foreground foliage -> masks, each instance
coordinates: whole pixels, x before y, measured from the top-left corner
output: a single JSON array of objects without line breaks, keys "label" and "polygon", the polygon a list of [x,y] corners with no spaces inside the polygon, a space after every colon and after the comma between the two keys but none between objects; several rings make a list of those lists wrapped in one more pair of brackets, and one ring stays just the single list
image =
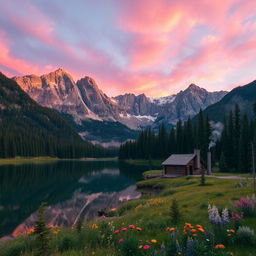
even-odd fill
[{"label": "foreground foliage", "polygon": [[[247,198],[248,194],[251,201],[252,186],[236,187],[237,180],[221,180],[209,177],[205,186],[200,186],[200,178],[182,178],[175,179],[159,179],[145,180],[139,184],[146,183],[148,187],[150,180],[152,187],[155,183],[164,188],[153,195],[145,194],[141,199],[125,203],[119,209],[109,212],[109,217],[93,223],[80,223],[76,227],[65,229],[54,227],[50,229],[50,246],[53,256],[83,256],[92,255],[103,256],[148,255],[152,256],[173,255],[195,256],[199,255],[252,256],[256,254],[255,245],[255,234],[256,224],[254,216],[242,216],[241,212],[235,207],[241,198]],[[19,237],[5,244],[0,251],[0,256],[14,256],[19,255],[34,256],[37,246],[35,232]],[[170,206],[174,197],[177,201],[179,210],[182,214],[177,223],[174,224],[170,215]]]}]

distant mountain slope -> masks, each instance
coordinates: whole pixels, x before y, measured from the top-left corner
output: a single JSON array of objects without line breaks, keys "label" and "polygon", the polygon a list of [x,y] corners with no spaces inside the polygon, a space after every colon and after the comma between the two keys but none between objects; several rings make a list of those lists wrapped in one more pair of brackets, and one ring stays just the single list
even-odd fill
[{"label": "distant mountain slope", "polygon": [[55,110],[50,109],[41,106],[29,97],[18,85],[14,80],[8,78],[1,73],[0,74],[0,152],[0,156],[7,157],[18,155],[49,155],[63,157],[85,156],[89,153],[89,149],[93,151],[94,146],[82,140],[78,134],[74,130]]},{"label": "distant mountain slope", "polygon": [[[127,139],[133,139],[135,132],[132,130],[137,130],[151,125],[157,126],[161,123],[172,125],[176,123],[178,119],[186,120],[188,116],[192,117],[198,113],[200,109],[204,109],[208,106],[220,100],[226,93],[225,91],[215,92],[209,92],[204,89],[192,84],[187,89],[176,94],[165,97],[155,98],[149,98],[144,93],[137,96],[131,93],[117,96],[111,98],[101,91],[93,78],[86,76],[76,82],[69,73],[62,69],[40,76],[31,75],[13,78],[21,87],[26,92],[36,101],[40,104],[58,110],[65,118],[68,117],[67,121],[75,128],[79,127],[78,132],[82,129],[81,135],[86,139],[90,139],[97,138],[97,140],[106,142],[106,133],[104,129],[112,131],[110,134],[120,134],[120,136],[114,136],[118,142],[122,142]],[[98,135],[97,130],[90,129],[92,122],[96,125],[97,129],[102,129],[102,136]],[[120,123],[118,126],[120,132],[116,133],[116,122]],[[113,129],[108,129],[113,126]],[[129,130],[125,126],[130,128]]]},{"label": "distant mountain slope", "polygon": [[230,92],[218,102],[208,107],[204,110],[204,113],[209,115],[210,118],[215,121],[221,121],[224,119],[225,115],[229,115],[230,110],[234,110],[235,104],[238,104],[241,110],[241,113],[246,113],[250,116],[252,116],[253,115],[252,106],[256,101],[256,80],[254,80],[254,81],[250,83],[243,86],[240,86],[234,89]]}]

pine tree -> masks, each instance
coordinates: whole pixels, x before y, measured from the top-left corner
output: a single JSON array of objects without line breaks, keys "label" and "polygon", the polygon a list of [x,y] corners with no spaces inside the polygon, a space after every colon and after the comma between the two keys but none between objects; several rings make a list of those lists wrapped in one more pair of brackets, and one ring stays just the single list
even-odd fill
[{"label": "pine tree", "polygon": [[34,255],[41,256],[48,256],[50,255],[49,234],[50,232],[48,227],[47,227],[44,215],[45,213],[45,205],[43,202],[39,207],[37,215],[37,219],[35,222],[35,233],[34,231],[35,236],[36,248],[36,254]]},{"label": "pine tree", "polygon": [[172,200],[170,212],[171,220],[173,224],[177,224],[181,217],[181,213],[179,207],[178,202],[175,198]]},{"label": "pine tree", "polygon": [[225,172],[229,170],[228,169],[225,156],[224,152],[222,152],[219,163],[219,168],[221,172]]}]

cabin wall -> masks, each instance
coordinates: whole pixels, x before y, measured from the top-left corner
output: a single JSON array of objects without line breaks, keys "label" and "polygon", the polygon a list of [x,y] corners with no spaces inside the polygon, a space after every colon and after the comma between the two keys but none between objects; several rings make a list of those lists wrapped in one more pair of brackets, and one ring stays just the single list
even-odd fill
[{"label": "cabin wall", "polygon": [[177,175],[182,176],[186,175],[186,170],[187,170],[186,166],[182,166],[178,165],[177,166],[173,165],[166,165],[168,166],[164,166],[165,174],[168,175]]},{"label": "cabin wall", "polygon": [[[188,175],[200,175],[201,173],[201,171],[204,167],[202,163],[200,165],[200,169],[196,169],[196,158],[193,158],[188,164],[184,166],[178,165],[168,165],[164,166],[164,174],[169,175],[185,176]],[[192,170],[192,174],[191,172]]]}]

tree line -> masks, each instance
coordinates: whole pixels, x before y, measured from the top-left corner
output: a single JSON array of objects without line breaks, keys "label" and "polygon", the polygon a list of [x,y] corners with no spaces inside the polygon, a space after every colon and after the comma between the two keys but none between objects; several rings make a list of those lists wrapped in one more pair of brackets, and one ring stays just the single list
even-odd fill
[{"label": "tree line", "polygon": [[25,157],[49,156],[53,157],[64,158],[71,158],[94,157],[108,157],[115,156],[117,153],[115,149],[111,150],[100,146],[97,146],[85,141],[75,139],[73,140],[51,136],[45,133],[31,130],[28,131],[19,129],[17,130],[11,130],[0,129],[0,158],[10,158],[18,156]]},{"label": "tree line", "polygon": [[[202,158],[205,162],[206,161],[210,143],[214,132],[214,126],[209,117],[200,110],[198,116],[192,120],[191,118],[184,122],[180,120],[177,123],[175,127],[173,127],[168,131],[163,124],[159,127],[158,131],[154,132],[150,127],[140,132],[138,139],[134,141],[128,141],[120,146],[119,155],[119,159],[164,159],[175,153],[192,153],[195,148],[200,149]],[[212,153],[213,163],[219,167],[221,171],[236,171],[247,172],[251,171],[252,161],[252,146],[256,147],[256,104],[253,105],[254,114],[254,118],[249,118],[247,114],[240,111],[239,105],[235,105],[234,109],[226,116],[222,122],[223,126],[219,139],[214,143],[214,147],[210,149]]]}]

